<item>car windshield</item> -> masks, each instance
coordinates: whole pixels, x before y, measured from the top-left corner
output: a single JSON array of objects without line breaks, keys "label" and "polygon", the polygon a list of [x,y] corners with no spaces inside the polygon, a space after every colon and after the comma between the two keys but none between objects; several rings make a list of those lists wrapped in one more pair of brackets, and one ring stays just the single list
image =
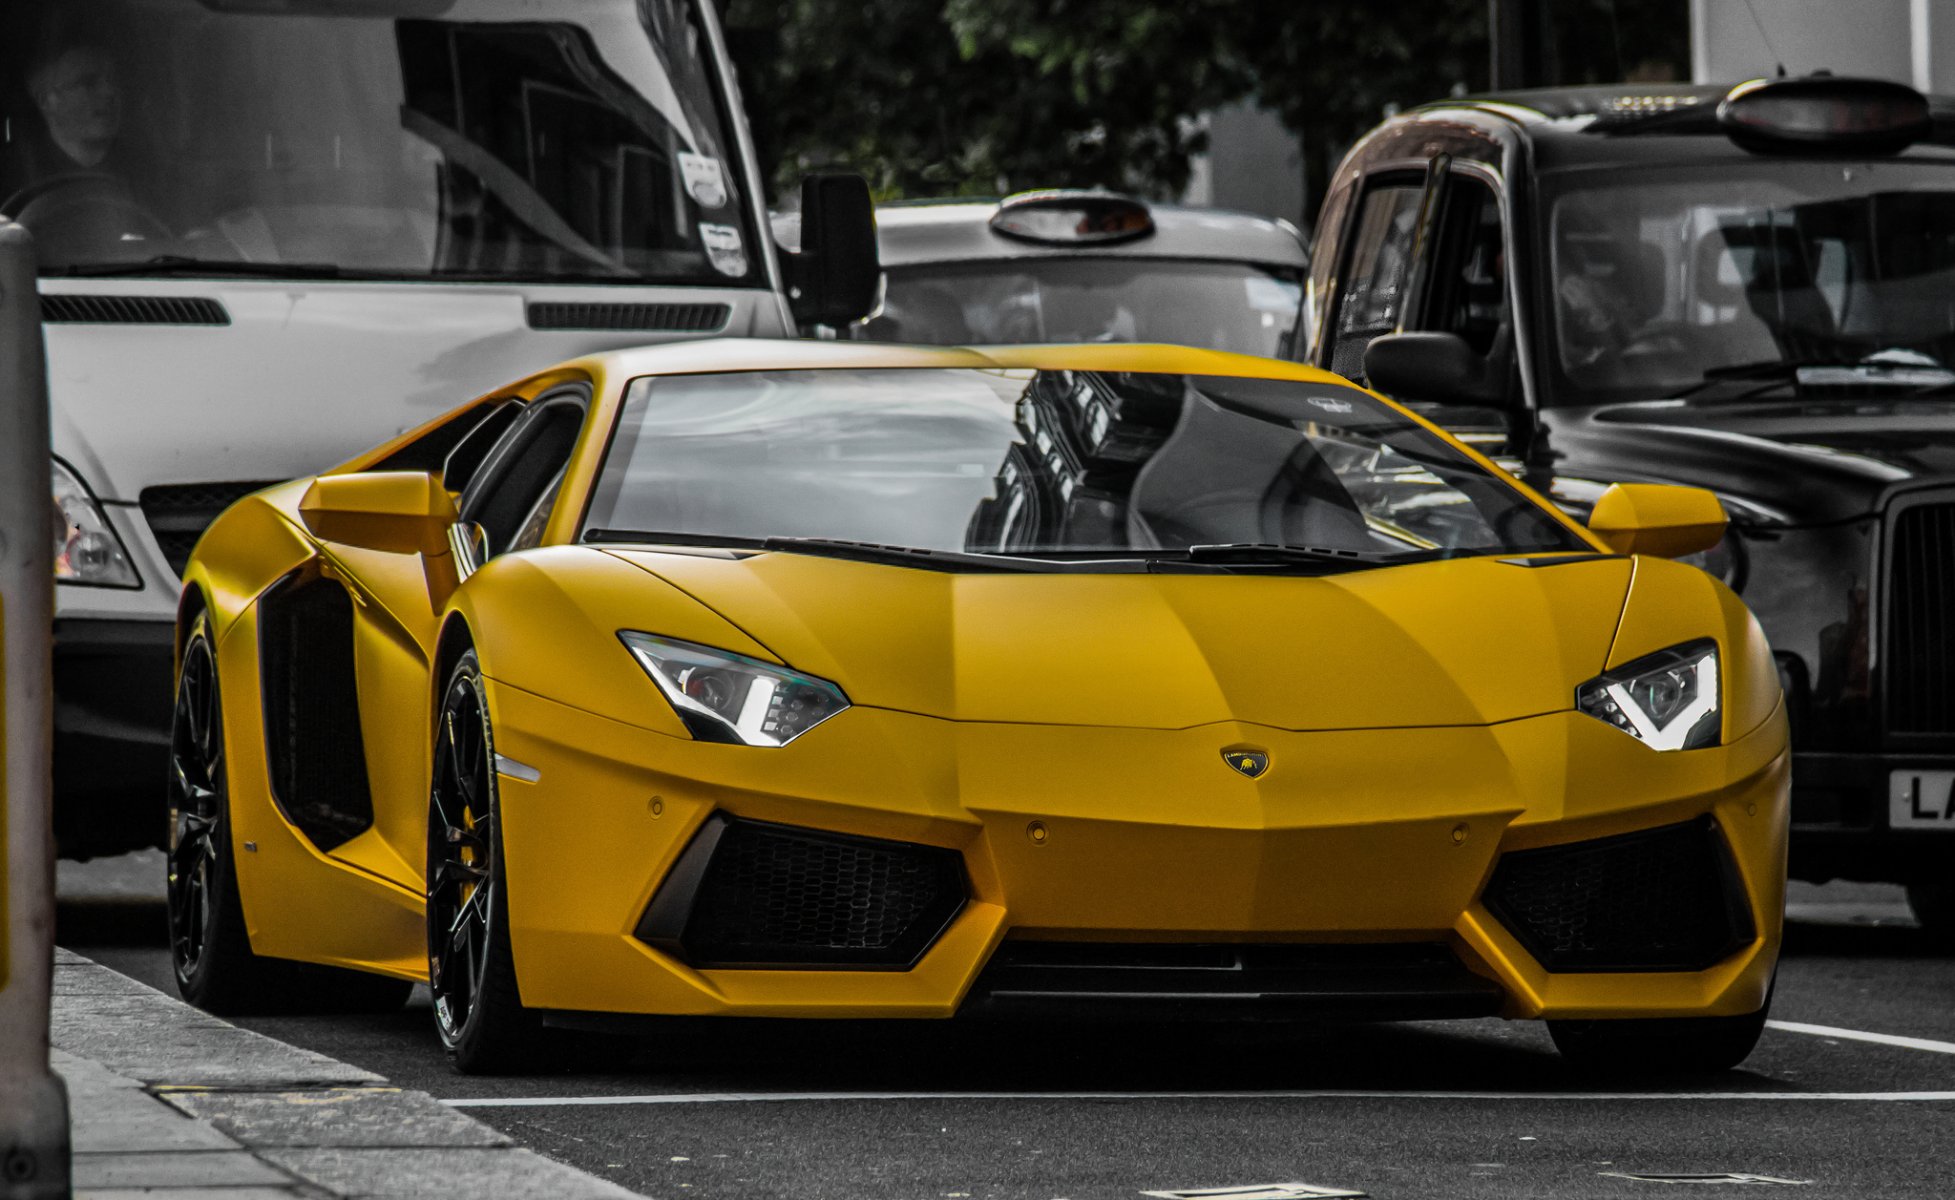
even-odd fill
[{"label": "car windshield", "polygon": [[1721,379],[1772,380],[1815,390],[1946,384],[1955,375],[1955,200],[1955,166],[1917,162],[1825,162],[1747,157],[1744,163],[1635,173],[1580,171],[1545,176],[1549,278],[1553,280],[1554,398],[1565,404],[1678,395]]},{"label": "car windshield", "polygon": [[1285,356],[1299,322],[1303,295],[1300,271],[1233,262],[1107,257],[1054,257],[904,266],[886,271],[886,294],[881,314],[860,328],[859,338],[933,346],[1104,341],[1170,343],[1272,357]]},{"label": "car windshield", "polygon": [[1565,525],[1398,411],[1346,386],[1281,380],[1063,371],[948,369],[827,369],[645,378],[631,384],[586,517],[586,536],[675,535],[687,541],[823,538],[965,554],[1141,554],[1226,545],[1323,549],[1384,562],[1487,553],[1589,549]]},{"label": "car windshield", "polygon": [[1,208],[35,234],[44,274],[179,273],[200,269],[269,276],[756,283],[759,278],[741,168],[708,38],[689,0],[564,0],[546,5],[497,0],[11,0],[0,14]]}]

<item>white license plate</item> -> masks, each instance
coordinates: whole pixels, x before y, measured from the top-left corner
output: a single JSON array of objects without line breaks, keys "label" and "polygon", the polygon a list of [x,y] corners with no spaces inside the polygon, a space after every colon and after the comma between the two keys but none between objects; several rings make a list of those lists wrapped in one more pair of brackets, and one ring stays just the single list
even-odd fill
[{"label": "white license plate", "polygon": [[1955,830],[1955,770],[1895,770],[1890,775],[1889,821],[1890,828],[1937,828]]}]

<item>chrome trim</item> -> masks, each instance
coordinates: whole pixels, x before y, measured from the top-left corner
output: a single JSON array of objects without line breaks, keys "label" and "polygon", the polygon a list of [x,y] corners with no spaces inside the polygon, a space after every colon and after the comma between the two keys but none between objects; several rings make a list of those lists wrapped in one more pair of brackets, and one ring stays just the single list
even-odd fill
[{"label": "chrome trim", "polygon": [[527,783],[534,783],[540,781],[540,770],[498,753],[495,758],[496,773]]}]

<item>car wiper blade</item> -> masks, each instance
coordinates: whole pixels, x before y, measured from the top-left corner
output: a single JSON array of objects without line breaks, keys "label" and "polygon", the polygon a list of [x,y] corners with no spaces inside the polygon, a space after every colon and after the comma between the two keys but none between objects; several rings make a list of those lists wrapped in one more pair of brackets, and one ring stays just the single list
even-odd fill
[{"label": "car wiper blade", "polygon": [[595,528],[585,530],[581,539],[584,544],[631,544],[685,546],[733,549],[765,549],[765,539],[744,536],[627,529]]},{"label": "car wiper blade", "polygon": [[[1685,398],[1720,383],[1735,382],[1755,382],[1768,385],[1784,382],[1799,384],[1801,372],[1812,371],[1856,372],[1871,375],[1878,373],[1896,376],[1891,380],[1879,380],[1902,387],[1916,381],[1906,377],[1911,373],[1948,371],[1938,365],[1873,360],[1851,361],[1814,359],[1800,360],[1771,359],[1709,368],[1703,372],[1701,381],[1673,392],[1674,398]],[[1929,387],[1943,387],[1944,382]]]},{"label": "car wiper blade", "polygon": [[839,539],[812,537],[768,537],[762,543],[762,549],[803,553],[889,565],[934,567],[947,570],[1008,572],[1049,571],[1052,565],[1031,559],[989,554],[949,551]]},{"label": "car wiper blade", "polygon": [[1185,549],[1183,555],[1187,561],[1203,563],[1268,564],[1326,564],[1350,567],[1387,565],[1420,560],[1429,556],[1423,553],[1384,555],[1371,552],[1339,548],[1267,543],[1196,544]]},{"label": "car wiper blade", "polygon": [[138,261],[76,264],[63,269],[60,274],[71,277],[100,277],[153,275],[232,276],[301,279],[325,279],[341,277],[342,271],[338,265],[329,263],[273,263],[201,258],[170,254],[165,254]]}]

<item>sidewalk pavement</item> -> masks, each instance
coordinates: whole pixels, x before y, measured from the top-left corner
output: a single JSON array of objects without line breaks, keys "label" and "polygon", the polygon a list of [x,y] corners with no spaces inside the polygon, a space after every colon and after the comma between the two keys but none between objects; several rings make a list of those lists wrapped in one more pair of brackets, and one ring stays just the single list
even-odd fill
[{"label": "sidewalk pavement", "polygon": [[52,1017],[53,1066],[70,1088],[75,1196],[100,1198],[213,1196],[227,1198],[446,1197],[469,1194],[524,1200],[631,1200],[632,1192],[515,1146],[508,1137],[420,1092],[394,1088],[370,1072],[229,1024],[69,951],[56,950]]}]

